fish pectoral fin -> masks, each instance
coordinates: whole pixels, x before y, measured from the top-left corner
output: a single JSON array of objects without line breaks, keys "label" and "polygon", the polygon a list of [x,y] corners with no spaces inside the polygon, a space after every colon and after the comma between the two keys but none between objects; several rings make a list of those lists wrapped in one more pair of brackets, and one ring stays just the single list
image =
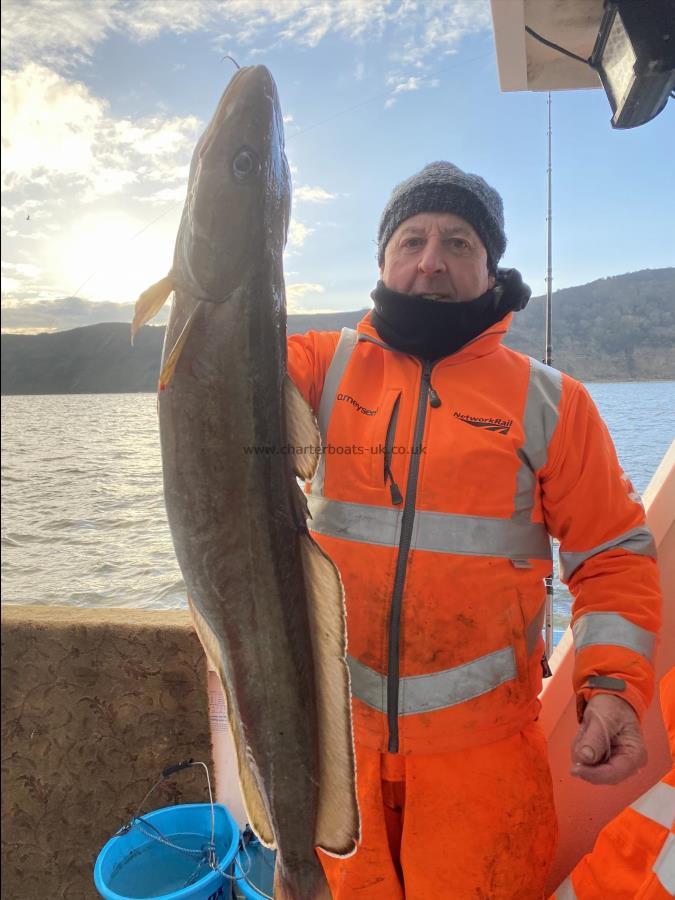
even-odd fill
[{"label": "fish pectoral fin", "polygon": [[319,463],[321,448],[321,438],[316,419],[310,407],[290,377],[286,374],[285,383],[286,425],[288,446],[294,448],[290,455],[295,473],[299,478],[308,481],[313,478]]},{"label": "fish pectoral fin", "polygon": [[306,528],[306,521],[312,517],[309,508],[306,494],[300,487],[296,479],[293,480],[290,486],[291,492],[291,505],[295,519],[293,524],[299,529],[304,531]]},{"label": "fish pectoral fin", "polygon": [[337,568],[308,533],[300,539],[314,662],[319,729],[320,778],[319,802],[314,844],[332,855],[347,856],[354,852],[359,838],[359,814],[355,782],[355,755],[352,729],[350,681],[346,657],[346,617],[343,587]]},{"label": "fish pectoral fin", "polygon": [[217,673],[225,698],[228,714],[228,720],[233,738],[237,760],[241,792],[249,823],[264,846],[275,849],[276,843],[264,800],[257,783],[234,704],[229,692],[221,659],[222,652],[219,640],[211,627],[199,611],[189,596],[188,602],[196,632],[201,642],[210,665]]},{"label": "fish pectoral fin", "polygon": [[152,285],[141,293],[135,305],[134,315],[131,326],[131,341],[132,345],[135,336],[139,329],[158,313],[174,289],[173,280],[173,273],[169,271],[169,274]]},{"label": "fish pectoral fin", "polygon": [[167,387],[173,377],[180,356],[195,320],[198,311],[203,301],[198,301],[190,313],[174,345],[165,361],[163,363],[159,378],[159,389],[162,390]]}]

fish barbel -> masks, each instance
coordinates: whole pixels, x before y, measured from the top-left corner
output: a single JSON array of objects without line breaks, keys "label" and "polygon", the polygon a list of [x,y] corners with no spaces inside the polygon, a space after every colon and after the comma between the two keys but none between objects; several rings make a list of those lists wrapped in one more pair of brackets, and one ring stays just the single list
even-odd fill
[{"label": "fish barbel", "polygon": [[166,509],[177,557],[187,587],[196,630],[224,688],[235,743],[243,798],[252,828],[265,845],[277,848],[274,900],[312,900],[331,896],[315,847],[339,856],[354,852],[359,830],[346,648],[344,598],[337,569],[308,534],[306,499],[295,478],[311,479],[318,462],[320,439],[313,413],[286,374],[286,316],[282,258],[290,211],[290,176],[284,150],[282,117],[275,83],[265,66],[243,68],[234,75],[193,155],[171,272],[139,297],[132,332],[154,315],[172,290],[175,296],[166,333],[158,400]]}]

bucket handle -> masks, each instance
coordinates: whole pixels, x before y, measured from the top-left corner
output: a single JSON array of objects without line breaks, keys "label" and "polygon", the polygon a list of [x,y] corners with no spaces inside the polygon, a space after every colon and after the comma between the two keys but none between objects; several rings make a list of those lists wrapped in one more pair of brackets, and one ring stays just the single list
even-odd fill
[{"label": "bucket handle", "polygon": [[140,813],[150,796],[163,781],[175,774],[181,771],[194,766],[202,766],[206,775],[211,811],[211,837],[210,848],[212,848],[212,853],[215,857],[215,819],[214,804],[208,768],[204,762],[190,758],[174,765],[166,767],[162,772],[159,778],[148,791],[139,805],[134,816],[116,832],[114,836],[119,836],[127,833],[140,818]]}]

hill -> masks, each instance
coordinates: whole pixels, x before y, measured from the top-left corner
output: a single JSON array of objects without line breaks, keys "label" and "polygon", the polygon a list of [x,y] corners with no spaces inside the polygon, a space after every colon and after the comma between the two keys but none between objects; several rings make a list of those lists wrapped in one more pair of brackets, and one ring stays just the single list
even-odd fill
[{"label": "hill", "polygon": [[[658,380],[675,378],[675,267],[655,270],[646,270],[597,280],[588,284],[553,292],[553,366],[583,381]],[[514,317],[514,324],[506,340],[507,345],[535,357],[542,358],[544,353],[545,297],[533,297],[525,310]]]},{"label": "hill", "polygon": [[[675,379],[675,268],[643,271],[601,279],[582,286],[556,291],[553,296],[553,365],[582,380],[650,380]],[[164,333],[163,327],[147,326],[138,333],[134,347],[130,346],[128,325],[109,322],[66,331],[31,335],[2,334],[2,394],[120,393],[155,390]],[[516,316],[506,344],[538,358],[543,356],[545,297],[536,297]],[[288,333],[354,327],[366,310],[352,312],[289,316]]]}]

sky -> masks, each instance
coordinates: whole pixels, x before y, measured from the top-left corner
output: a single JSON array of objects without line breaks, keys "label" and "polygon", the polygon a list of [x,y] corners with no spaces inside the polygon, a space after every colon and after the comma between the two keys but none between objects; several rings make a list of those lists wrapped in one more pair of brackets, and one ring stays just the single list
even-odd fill
[{"label": "sky", "polygon": [[[17,0],[4,0],[2,25],[2,331],[28,332],[60,330],[106,321],[130,321],[136,296],[170,269],[192,150],[235,70],[226,53],[243,65],[266,64],[277,83],[285,122],[286,150],[293,177],[293,209],[284,265],[289,313],[364,309],[377,280],[376,237],[379,218],[393,187],[432,161],[443,158],[484,177],[504,198],[508,247],[501,265],[518,267],[536,295],[546,291],[547,94],[500,92],[489,0]],[[675,265],[673,149],[675,145],[675,101],[651,123],[624,132],[611,129],[609,103],[601,89],[553,93],[553,288],[558,289],[621,273]]]}]

